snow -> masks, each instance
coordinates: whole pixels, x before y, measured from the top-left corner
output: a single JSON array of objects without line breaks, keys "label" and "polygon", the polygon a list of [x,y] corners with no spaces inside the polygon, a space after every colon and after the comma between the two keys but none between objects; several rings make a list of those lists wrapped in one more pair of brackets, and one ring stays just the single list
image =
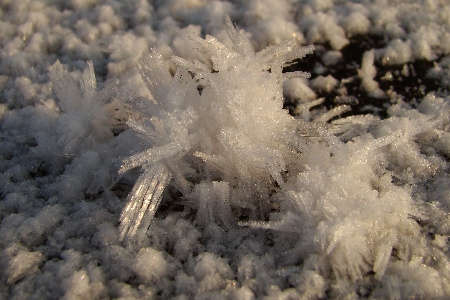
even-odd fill
[{"label": "snow", "polygon": [[291,99],[295,99],[296,103],[307,102],[316,99],[316,95],[314,91],[309,87],[309,83],[306,79],[298,78],[294,78],[283,81],[283,95],[287,98]]},{"label": "snow", "polygon": [[376,98],[382,98],[386,97],[385,93],[378,87],[378,83],[373,79],[376,74],[376,69],[373,65],[374,59],[374,51],[372,50],[364,53],[360,71],[359,70],[359,75],[362,81],[361,85],[367,92],[371,97]]},{"label": "snow", "polygon": [[153,282],[156,283],[164,277],[168,271],[167,268],[167,263],[162,253],[158,251],[151,248],[142,248],[138,252],[134,261],[131,266],[132,270],[137,274],[139,281],[140,281],[149,285]]},{"label": "snow", "polygon": [[38,252],[30,252],[25,250],[19,250],[17,254],[11,259],[8,267],[6,273],[8,276],[7,283],[11,284],[15,283],[19,280],[26,276],[35,272],[38,270],[38,266],[43,259],[42,254]]},{"label": "snow", "polygon": [[444,1],[427,0],[403,1],[271,1],[267,0],[233,1],[198,0],[160,1],[71,0],[67,1],[14,0],[0,2],[0,268],[0,294],[9,299],[100,299],[104,298],[157,299],[279,299],[408,298],[445,299],[450,297],[449,249],[450,223],[450,92],[450,6]]},{"label": "snow", "polygon": [[327,93],[328,93],[332,92],[338,83],[338,81],[331,75],[323,76],[321,75],[316,78],[312,80],[311,81],[311,87],[318,92]]}]

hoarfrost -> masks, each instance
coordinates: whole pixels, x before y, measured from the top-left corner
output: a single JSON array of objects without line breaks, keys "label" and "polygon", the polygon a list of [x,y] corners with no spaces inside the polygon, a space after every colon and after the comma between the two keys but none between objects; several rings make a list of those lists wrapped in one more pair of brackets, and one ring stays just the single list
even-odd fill
[{"label": "hoarfrost", "polygon": [[[235,206],[246,198],[244,207],[251,207],[256,215],[267,213],[269,191],[273,179],[282,187],[284,180],[280,174],[286,170],[286,160],[292,156],[288,147],[288,141],[294,137],[296,122],[282,107],[281,73],[283,64],[312,52],[313,47],[299,47],[296,40],[289,40],[255,53],[243,31],[237,31],[227,18],[227,30],[234,47],[230,49],[209,35],[204,39],[195,36],[191,38],[198,43],[199,51],[212,60],[214,73],[199,61],[189,62],[177,57],[172,59],[178,67],[173,79],[164,66],[161,55],[154,50],[142,61],[139,68],[143,79],[156,102],[152,107],[155,111],[147,124],[139,124],[132,120],[128,123],[143,135],[144,139],[154,147],[124,159],[120,171],[124,172],[138,166],[144,166],[144,171],[130,194],[127,205],[121,217],[121,239],[135,236],[142,220],[144,233],[157,209],[163,191],[172,176],[176,187],[187,197],[193,192],[193,182],[199,181],[204,183],[196,186],[196,191],[199,203],[199,210],[202,214],[217,209],[222,211],[220,217],[223,223],[233,223],[230,205]],[[196,177],[188,179],[192,168],[196,168]],[[196,166],[196,158],[202,159],[204,165]],[[255,193],[261,198],[257,202],[253,201]],[[229,184],[237,186],[230,190]],[[208,202],[224,203],[215,205]],[[248,81],[242,81],[245,75]],[[198,85],[202,92],[197,92]]]},{"label": "hoarfrost", "polygon": [[[446,1],[266,1],[141,1],[81,0],[52,2],[18,0],[0,2],[0,249],[0,294],[6,298],[77,299],[125,298],[130,299],[169,298],[260,299],[304,298],[449,299],[450,178],[449,174],[450,136],[449,91],[450,9]],[[300,61],[295,59],[312,51],[305,43],[317,43],[315,53]],[[299,70],[311,71],[311,79]],[[243,29],[238,30],[225,15]]]},{"label": "hoarfrost", "polygon": [[[308,125],[287,115],[281,106],[281,68],[286,62],[311,52],[313,47],[297,48],[296,41],[289,40],[255,53],[244,33],[238,30],[227,20],[227,29],[234,48],[228,48],[209,35],[204,39],[193,36],[199,51],[211,59],[214,72],[198,61],[190,62],[178,57],[171,59],[178,67],[173,79],[164,67],[160,54],[153,50],[140,65],[140,72],[155,102],[146,110],[156,116],[142,123],[130,119],[129,124],[153,147],[123,160],[121,172],[140,166],[144,169],[131,193],[121,219],[121,239],[133,239],[138,229],[142,224],[141,240],[156,211],[163,191],[173,176],[173,186],[181,192],[185,198],[197,203],[197,223],[203,227],[216,223],[231,230],[235,223],[235,212],[241,209],[250,209],[249,220],[239,224],[254,227],[301,234],[292,250],[280,259],[290,262],[313,255],[322,257],[321,267],[333,273],[338,283],[338,290],[362,280],[371,271],[377,281],[387,276],[400,275],[396,270],[389,267],[393,250],[402,261],[424,253],[428,243],[420,234],[420,226],[413,220],[425,218],[414,201],[412,191],[395,184],[393,178],[408,169],[412,177],[447,169],[447,163],[438,158],[424,157],[413,141],[418,135],[432,130],[444,121],[435,115],[427,116],[415,111],[404,112],[399,106],[393,106],[392,113],[398,116],[387,121],[365,118],[339,132],[344,135],[359,123],[371,130],[354,135],[351,141],[344,143],[321,124],[348,110],[348,106],[341,106],[315,117],[315,125]],[[360,74],[363,87],[379,98],[383,93],[375,82],[374,51],[364,53]],[[310,83],[312,87],[322,92],[331,92],[338,82],[330,75],[326,77],[319,76]],[[224,287],[213,277],[200,281],[199,289],[208,291]],[[309,126],[315,127],[316,137],[297,135]],[[280,206],[282,211],[275,214],[271,208],[274,204]],[[273,220],[267,223],[263,220],[268,217]],[[396,169],[386,168],[395,164]]]},{"label": "hoarfrost", "polygon": [[113,136],[110,127],[110,116],[108,116],[105,107],[106,102],[111,95],[104,90],[101,92],[96,92],[96,81],[92,62],[88,62],[88,66],[80,77],[77,82],[74,76],[65,71],[59,60],[49,68],[49,75],[52,81],[55,93],[59,99],[59,103],[62,113],[57,120],[56,130],[59,135],[58,144],[61,148],[63,154],[68,155],[72,155],[79,154],[80,151],[94,148],[97,145],[105,142]]}]

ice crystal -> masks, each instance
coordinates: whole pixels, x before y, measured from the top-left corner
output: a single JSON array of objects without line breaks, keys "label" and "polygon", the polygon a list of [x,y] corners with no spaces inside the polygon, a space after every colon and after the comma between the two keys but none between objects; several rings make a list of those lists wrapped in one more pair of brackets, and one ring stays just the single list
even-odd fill
[{"label": "ice crystal", "polygon": [[[447,163],[440,158],[421,155],[419,145],[425,142],[419,140],[415,142],[421,134],[436,130],[443,134],[442,129],[448,121],[436,112],[421,114],[414,110],[406,111],[396,105],[391,109],[398,117],[382,121],[368,116],[343,119],[337,121],[333,130],[343,138],[347,134],[355,135],[350,142],[344,143],[328,130],[319,128],[318,133],[328,145],[317,143],[309,148],[307,153],[302,157],[304,169],[279,192],[282,206],[282,214],[272,214],[270,222],[257,221],[241,222],[242,225],[298,234],[293,247],[282,259],[286,262],[291,263],[302,258],[318,256],[327,260],[320,263],[333,271],[341,290],[349,283],[363,280],[372,271],[376,280],[380,280],[387,273],[395,275],[396,271],[389,267],[391,256],[394,251],[401,260],[408,261],[410,257],[421,256],[429,245],[420,233],[421,229],[415,220],[425,220],[424,208],[417,201],[410,188],[404,188],[400,180],[417,182],[447,168]],[[430,99],[433,105],[438,105],[439,101]]]},{"label": "ice crystal", "polygon": [[[141,121],[131,119],[127,122],[148,144],[148,149],[123,159],[120,173],[142,165],[143,171],[128,198],[128,203],[121,217],[121,238],[135,237],[141,224],[144,233],[157,209],[163,190],[169,182],[188,199],[198,198],[199,211],[214,211],[214,207],[223,207],[227,202],[229,214],[223,214],[223,209],[216,210],[216,217],[226,223],[232,222],[231,206],[250,208],[253,217],[260,217],[270,211],[269,194],[275,187],[284,185],[288,163],[295,161],[299,151],[293,145],[298,138],[296,134],[298,122],[283,109],[282,86],[284,64],[297,58],[301,58],[313,51],[313,46],[301,47],[296,39],[288,40],[255,53],[244,32],[236,29],[227,18],[227,30],[233,45],[232,50],[207,34],[205,39],[195,36],[191,37],[197,44],[197,50],[212,61],[213,71],[199,61],[190,62],[175,56],[171,60],[178,66],[174,77],[167,71],[161,56],[156,50],[152,50],[139,65],[141,76],[154,99],[146,102]],[[289,78],[308,76],[301,72],[294,72]]]},{"label": "ice crystal", "polygon": [[72,156],[80,154],[80,151],[91,149],[97,145],[105,142],[112,138],[113,134],[111,129],[112,125],[113,116],[109,114],[106,104],[113,93],[113,89],[109,86],[97,92],[96,80],[92,62],[89,61],[87,67],[82,74],[71,74],[65,70],[61,63],[58,61],[49,68],[49,76],[52,82],[54,91],[59,101],[59,106],[62,112],[55,124],[58,137],[59,150],[63,155]]}]

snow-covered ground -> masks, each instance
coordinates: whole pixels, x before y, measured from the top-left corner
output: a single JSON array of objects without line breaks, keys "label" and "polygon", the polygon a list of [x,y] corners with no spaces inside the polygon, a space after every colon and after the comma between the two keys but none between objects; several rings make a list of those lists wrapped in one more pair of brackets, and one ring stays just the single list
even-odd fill
[{"label": "snow-covered ground", "polygon": [[223,1],[189,0],[97,0],[0,0],[0,299],[168,299],[358,299],[450,299],[450,165],[450,2],[445,0],[387,1],[275,0]]}]

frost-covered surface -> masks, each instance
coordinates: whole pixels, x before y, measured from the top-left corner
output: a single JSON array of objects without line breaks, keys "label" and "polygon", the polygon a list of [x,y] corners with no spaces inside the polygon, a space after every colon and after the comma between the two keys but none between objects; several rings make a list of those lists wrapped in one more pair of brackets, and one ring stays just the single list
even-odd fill
[{"label": "frost-covered surface", "polygon": [[[234,1],[51,1],[15,1],[0,1],[0,127],[0,266],[0,296],[6,299],[85,299],[120,298],[237,299],[408,298],[445,299],[450,297],[450,262],[448,240],[450,233],[450,95],[450,5],[445,1]],[[296,66],[288,63],[306,55]],[[300,71],[312,73],[308,79]]]}]

